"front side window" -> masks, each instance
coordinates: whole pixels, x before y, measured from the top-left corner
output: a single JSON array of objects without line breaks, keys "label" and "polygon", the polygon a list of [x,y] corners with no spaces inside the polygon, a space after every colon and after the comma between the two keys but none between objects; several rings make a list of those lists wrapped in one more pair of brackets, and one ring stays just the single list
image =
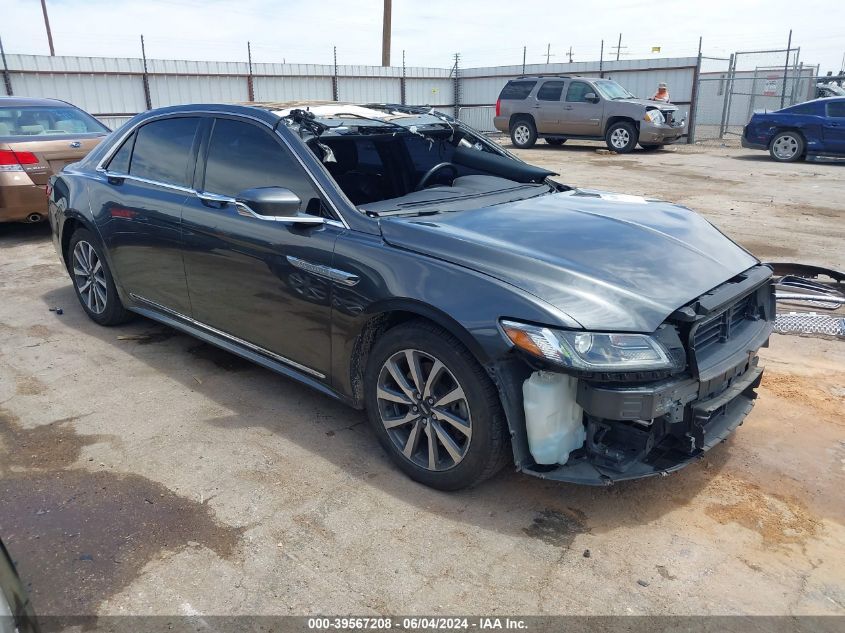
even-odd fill
[{"label": "front side window", "polygon": [[63,106],[34,106],[0,107],[0,138],[7,136],[34,136],[38,137],[97,134],[106,134],[110,131],[92,116],[83,111],[68,105]]},{"label": "front side window", "polygon": [[565,84],[563,81],[547,81],[539,88],[537,95],[537,100],[550,101],[559,101],[561,97],[562,91]]},{"label": "front side window", "polygon": [[250,123],[229,119],[215,119],[207,154],[204,184],[204,191],[232,197],[247,189],[276,186],[288,188],[301,198],[303,211],[319,212],[319,197],[308,175],[286,148],[276,141],[270,132]]},{"label": "front side window", "polygon": [[158,120],[141,126],[137,131],[129,169],[129,175],[160,182],[182,186],[190,186],[193,174],[193,146],[200,119],[193,117]]},{"label": "front side window", "polygon": [[585,102],[587,101],[585,97],[589,92],[594,92],[593,88],[585,82],[576,81],[571,83],[567,91],[566,98],[566,102]]},{"label": "front side window", "polygon": [[845,101],[835,101],[827,103],[827,116],[837,118],[845,118]]}]

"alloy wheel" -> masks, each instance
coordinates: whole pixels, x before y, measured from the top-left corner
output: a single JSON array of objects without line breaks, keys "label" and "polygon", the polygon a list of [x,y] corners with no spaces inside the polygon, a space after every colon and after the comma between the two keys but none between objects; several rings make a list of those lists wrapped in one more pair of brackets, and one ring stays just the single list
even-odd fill
[{"label": "alloy wheel", "polygon": [[518,124],[514,130],[514,138],[519,145],[527,144],[530,138],[530,130],[527,125],[523,124]]},{"label": "alloy wheel", "polygon": [[433,471],[449,470],[461,462],[467,453],[472,435],[472,421],[468,401],[463,388],[454,375],[441,361],[430,354],[419,350],[405,349],[390,356],[382,365],[377,382],[377,400],[380,419],[393,445],[410,461],[423,468]]},{"label": "alloy wheel", "polygon": [[794,136],[788,135],[783,135],[776,139],[773,145],[773,151],[777,158],[783,160],[787,160],[793,158],[799,150],[799,142]]},{"label": "alloy wheel", "polygon": [[616,128],[611,134],[610,140],[614,148],[621,149],[625,148],[628,144],[630,140],[630,134],[626,129],[622,128]]},{"label": "alloy wheel", "polygon": [[107,285],[104,268],[93,246],[85,241],[79,241],[73,251],[73,279],[80,296],[89,310],[95,314],[101,314],[105,311],[107,303]]}]

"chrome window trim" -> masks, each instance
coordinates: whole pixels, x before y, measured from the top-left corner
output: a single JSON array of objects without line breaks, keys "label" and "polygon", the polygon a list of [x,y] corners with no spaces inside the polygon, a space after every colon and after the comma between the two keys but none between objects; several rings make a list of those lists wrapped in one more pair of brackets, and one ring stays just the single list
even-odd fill
[{"label": "chrome window trim", "polygon": [[128,138],[141,126],[151,122],[163,119],[187,117],[198,115],[219,116],[248,119],[266,127],[281,140],[285,147],[292,153],[296,160],[309,176],[314,185],[326,200],[334,214],[340,220],[326,219],[325,223],[350,229],[346,220],[325,189],[316,177],[313,171],[308,167],[288,140],[275,128],[262,119],[247,114],[204,110],[186,110],[184,111],[163,113],[146,118],[125,131],[97,164],[95,171],[110,176],[161,186],[188,193],[199,194],[196,190],[173,184],[161,182],[120,173],[108,171],[105,166]]},{"label": "chrome window trim", "polygon": [[192,188],[145,178],[122,173],[123,172],[111,172],[107,170],[98,168],[97,171],[110,178],[117,178],[129,180],[162,187],[188,194],[197,193]]},{"label": "chrome window trim", "polygon": [[220,336],[268,357],[272,359],[290,366],[312,376],[322,379],[326,378],[325,374],[252,343],[206,324],[134,293],[130,293],[130,297],[135,300],[144,303],[170,315],[178,318],[216,335]]}]

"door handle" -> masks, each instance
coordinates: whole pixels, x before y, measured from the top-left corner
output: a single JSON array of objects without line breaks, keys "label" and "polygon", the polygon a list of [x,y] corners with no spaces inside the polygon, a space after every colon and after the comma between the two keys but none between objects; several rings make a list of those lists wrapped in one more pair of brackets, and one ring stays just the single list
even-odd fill
[{"label": "door handle", "polygon": [[573,108],[573,106],[564,106],[564,109],[567,110],[572,110]]}]

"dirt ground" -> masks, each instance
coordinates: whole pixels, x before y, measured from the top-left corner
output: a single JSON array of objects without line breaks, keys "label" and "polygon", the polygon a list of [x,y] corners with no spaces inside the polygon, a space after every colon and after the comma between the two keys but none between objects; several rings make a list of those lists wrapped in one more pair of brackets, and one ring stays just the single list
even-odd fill
[{"label": "dirt ground", "polygon": [[[506,470],[477,489],[449,494],[428,490],[401,476],[378,447],[359,413],[286,379],[144,319],[116,328],[100,328],[85,317],[51,245],[47,227],[0,225],[0,533],[14,556],[39,612],[47,614],[340,614],[845,614],[845,343],[775,335],[763,356],[767,371],[756,408],[732,438],[677,475],[598,489],[546,482]],[[519,155],[560,172],[565,183],[671,199],[698,210],[761,258],[797,260],[845,268],[845,164],[779,165],[760,153],[733,149],[684,147],[624,156],[597,154],[594,145],[539,146]]]}]

